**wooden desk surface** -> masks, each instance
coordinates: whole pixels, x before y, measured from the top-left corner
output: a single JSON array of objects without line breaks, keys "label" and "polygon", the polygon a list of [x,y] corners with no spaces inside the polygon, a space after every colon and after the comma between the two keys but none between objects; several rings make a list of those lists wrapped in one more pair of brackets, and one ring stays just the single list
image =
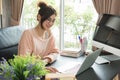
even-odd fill
[{"label": "wooden desk surface", "polygon": [[[116,74],[120,72],[120,60],[116,60],[118,61],[114,61],[109,64],[99,64],[99,65],[95,63],[93,64],[91,68],[90,68],[84,72],[77,76],[76,75],[77,79],[78,80],[113,80],[113,79],[116,75]],[[57,61],[52,64],[51,66],[57,67],[63,65],[68,62],[71,61],[83,62],[85,58],[86,57],[82,57],[76,58],[66,57],[60,56]]]}]

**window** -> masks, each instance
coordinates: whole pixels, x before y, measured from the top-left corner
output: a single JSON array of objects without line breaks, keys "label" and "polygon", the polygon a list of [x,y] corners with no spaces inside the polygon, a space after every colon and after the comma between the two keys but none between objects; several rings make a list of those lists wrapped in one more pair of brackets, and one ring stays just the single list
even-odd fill
[{"label": "window", "polygon": [[[55,24],[52,28],[52,31],[55,36],[56,39],[56,43],[58,47],[62,50],[63,49],[69,49],[73,48],[78,49],[80,48],[80,45],[78,37],[80,35],[82,37],[86,36],[87,37],[89,41],[88,42],[88,49],[91,49],[91,44],[92,36],[94,31],[95,25],[97,18],[97,13],[96,13],[91,0],[44,0],[48,3],[54,7],[57,11],[57,18]],[[36,17],[38,9],[36,5],[37,4],[39,0],[29,0],[29,3],[28,0],[25,0],[23,12],[22,19],[22,24],[27,28],[35,27],[35,26],[37,23]]]}]

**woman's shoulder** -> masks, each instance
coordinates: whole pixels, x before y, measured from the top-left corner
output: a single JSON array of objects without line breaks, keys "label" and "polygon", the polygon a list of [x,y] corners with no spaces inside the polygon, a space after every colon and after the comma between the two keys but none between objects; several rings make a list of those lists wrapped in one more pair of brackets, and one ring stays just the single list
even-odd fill
[{"label": "woman's shoulder", "polygon": [[24,32],[24,33],[29,34],[34,32],[34,30],[33,32],[34,28],[28,28],[30,29],[26,29]]},{"label": "woman's shoulder", "polygon": [[50,31],[49,34],[49,38],[54,38],[54,35],[52,31]]},{"label": "woman's shoulder", "polygon": [[49,36],[50,37],[54,37],[53,33],[50,29],[48,32]]},{"label": "woman's shoulder", "polygon": [[22,36],[27,37],[28,37],[32,36],[33,32],[33,28],[29,29],[25,29],[22,35]]}]

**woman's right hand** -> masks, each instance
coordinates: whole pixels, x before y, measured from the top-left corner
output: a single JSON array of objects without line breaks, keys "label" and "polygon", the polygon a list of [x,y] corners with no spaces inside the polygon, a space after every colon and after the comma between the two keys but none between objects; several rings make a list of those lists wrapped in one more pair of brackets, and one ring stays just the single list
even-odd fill
[{"label": "woman's right hand", "polygon": [[55,68],[53,67],[46,67],[46,69],[51,73],[55,73],[59,71]]}]

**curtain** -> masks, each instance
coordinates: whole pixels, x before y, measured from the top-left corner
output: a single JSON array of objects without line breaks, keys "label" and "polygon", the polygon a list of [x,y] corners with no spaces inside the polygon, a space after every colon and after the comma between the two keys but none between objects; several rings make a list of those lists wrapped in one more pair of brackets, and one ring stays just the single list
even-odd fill
[{"label": "curtain", "polygon": [[120,0],[92,0],[95,8],[99,15],[105,13],[117,15],[120,15],[120,4],[119,6]]},{"label": "curtain", "polygon": [[11,0],[11,13],[10,26],[12,26],[19,25],[22,12],[22,11],[24,0]]},{"label": "curtain", "polygon": [[92,0],[95,8],[99,16],[98,15],[98,19],[97,23],[99,23],[99,19],[100,20],[102,16],[101,15],[105,13],[106,14],[120,15],[120,4],[119,6],[120,0]]},{"label": "curtain", "polygon": [[2,25],[2,0],[0,0],[0,28],[4,27]]},{"label": "curtain", "polygon": [[95,8],[99,15],[103,13],[110,13],[111,8],[112,0],[93,0],[93,1]]}]

